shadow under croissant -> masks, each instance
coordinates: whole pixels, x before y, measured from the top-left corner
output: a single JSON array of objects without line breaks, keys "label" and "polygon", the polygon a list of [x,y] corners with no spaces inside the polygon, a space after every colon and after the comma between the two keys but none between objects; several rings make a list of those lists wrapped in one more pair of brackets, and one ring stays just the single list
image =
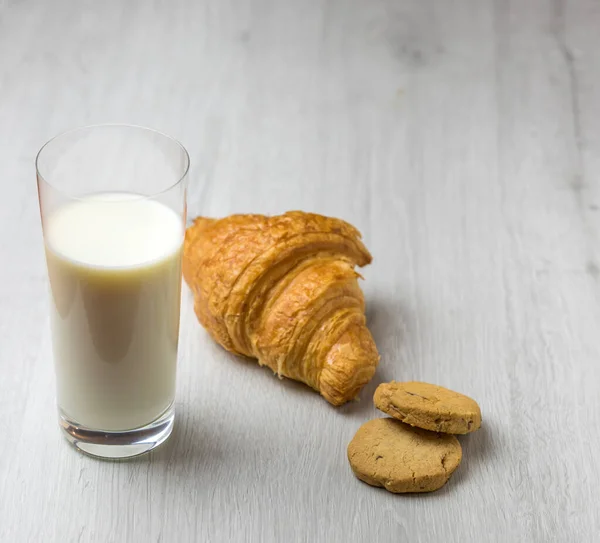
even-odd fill
[{"label": "shadow under croissant", "polygon": [[[386,341],[391,337],[397,342],[402,343],[405,335],[404,318],[404,312],[400,306],[389,299],[379,298],[367,298],[366,311],[367,325],[377,345],[381,359],[374,376],[363,388],[356,399],[341,406],[334,406],[328,403],[324,398],[320,398],[324,403],[333,409],[345,414],[352,414],[365,413],[372,409],[375,413],[373,402],[373,395],[378,385],[384,382],[401,379],[401,375],[390,361],[386,360]],[[286,391],[296,395],[320,396],[318,392],[303,383],[287,378],[280,379],[274,375],[270,368],[259,365],[256,359],[230,353],[218,346],[232,363],[246,364],[274,379],[273,386],[285,387]],[[185,289],[191,304],[193,304],[193,297],[189,289]],[[403,373],[407,373],[405,367]]]},{"label": "shadow under croissant", "polygon": [[363,388],[359,393],[357,398],[346,403],[341,406],[334,406],[330,404],[308,385],[285,377],[280,379],[268,367],[259,365],[256,359],[226,352],[228,359],[233,363],[243,364],[262,372],[273,380],[272,386],[282,387],[291,394],[317,398],[332,409],[345,414],[363,414],[369,411],[376,412],[373,402],[373,396],[376,389],[379,384],[393,380],[401,379],[401,375],[390,361],[385,363],[384,338],[393,337],[396,342],[402,342],[404,335],[403,316],[401,310],[389,300],[383,299],[374,299],[367,303],[366,317],[368,326],[379,350],[381,359],[374,376]]},{"label": "shadow under croissant", "polygon": [[[339,408],[343,412],[349,414],[364,414],[370,411],[378,413],[373,403],[373,396],[376,389],[381,383],[402,379],[402,375],[407,373],[405,368],[398,368],[395,360],[390,359],[388,353],[389,349],[388,344],[391,337],[395,345],[404,343],[405,329],[403,324],[404,318],[404,312],[400,304],[385,298],[367,298],[366,309],[367,325],[377,346],[381,358],[374,376],[363,388],[359,394],[357,401],[349,402]],[[398,352],[392,352],[391,356],[398,357]]]},{"label": "shadow under croissant", "polygon": [[312,398],[323,403],[324,408],[329,408],[336,412],[349,415],[353,414],[364,413],[371,409],[374,410],[373,397],[375,390],[379,384],[394,378],[387,376],[386,372],[378,368],[372,379],[363,387],[358,396],[354,401],[351,400],[340,406],[334,406],[329,403],[315,390],[303,383],[286,377],[280,378],[268,367],[259,365],[256,359],[235,355],[227,352],[227,356],[232,363],[246,364],[257,371],[263,372],[271,383],[267,383],[268,386],[279,387],[285,389],[286,395],[301,397]]},{"label": "shadow under croissant", "polygon": [[343,405],[334,409],[341,411],[339,412],[349,415],[359,414],[363,415],[370,411],[374,413],[379,413],[374,406],[373,400],[373,396],[376,389],[382,382],[387,382],[394,378],[387,375],[387,372],[380,367],[378,367],[374,376],[363,388],[360,392],[357,399],[350,401]]},{"label": "shadow under croissant", "polygon": [[256,359],[230,353],[226,353],[229,362],[233,364],[243,364],[259,372],[263,372],[265,377],[271,382],[266,385],[285,389],[286,395],[294,395],[300,397],[312,398],[324,404],[325,408],[329,407],[333,410],[343,413],[353,413],[365,408],[373,405],[372,399],[374,391],[378,384],[385,381],[379,378],[379,372],[376,373],[369,383],[363,387],[356,400],[348,402],[341,406],[334,406],[329,403],[315,390],[304,383],[286,377],[280,378],[268,367],[259,365]]},{"label": "shadow under croissant", "polygon": [[246,364],[257,371],[263,372],[265,377],[270,381],[273,387],[283,387],[288,394],[301,396],[312,397],[316,398],[328,405],[327,401],[321,397],[319,393],[304,383],[286,377],[280,378],[267,366],[261,366],[256,359],[230,353],[227,353],[227,356],[233,363]]}]

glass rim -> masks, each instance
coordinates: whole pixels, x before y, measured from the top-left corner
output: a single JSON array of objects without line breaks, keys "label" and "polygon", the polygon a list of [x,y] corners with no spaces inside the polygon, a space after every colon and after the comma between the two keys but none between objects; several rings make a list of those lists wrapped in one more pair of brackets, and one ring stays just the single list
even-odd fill
[{"label": "glass rim", "polygon": [[78,196],[72,195],[58,187],[43,176],[40,170],[39,164],[42,153],[50,144],[63,137],[77,132],[97,128],[132,128],[156,134],[172,142],[182,150],[185,158],[185,166],[182,173],[175,182],[169,185],[165,188],[151,194],[140,195],[134,200],[139,200],[152,199],[168,192],[183,182],[189,172],[190,166],[190,157],[188,151],[180,141],[173,137],[163,132],[145,126],[125,123],[100,123],[98,124],[86,125],[69,129],[54,136],[44,143],[37,153],[34,161],[37,177],[53,189],[64,196],[71,200],[83,200],[86,196]]}]

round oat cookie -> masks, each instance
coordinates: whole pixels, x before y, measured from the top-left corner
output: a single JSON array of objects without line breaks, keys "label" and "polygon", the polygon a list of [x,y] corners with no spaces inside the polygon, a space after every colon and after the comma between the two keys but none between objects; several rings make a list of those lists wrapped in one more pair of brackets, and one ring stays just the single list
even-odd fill
[{"label": "round oat cookie", "polygon": [[443,387],[423,382],[393,382],[380,384],[374,393],[374,402],[377,408],[389,415],[407,424],[432,431],[455,434],[465,434],[477,430],[481,424],[481,412],[477,402],[467,396],[458,393]]},{"label": "round oat cookie", "polygon": [[462,450],[459,441],[452,435],[435,433],[411,427],[391,418],[381,418],[372,420],[362,425],[348,446],[348,458],[354,474],[361,480],[373,486],[382,487],[393,493],[426,492],[437,490],[444,485],[461,462]]}]

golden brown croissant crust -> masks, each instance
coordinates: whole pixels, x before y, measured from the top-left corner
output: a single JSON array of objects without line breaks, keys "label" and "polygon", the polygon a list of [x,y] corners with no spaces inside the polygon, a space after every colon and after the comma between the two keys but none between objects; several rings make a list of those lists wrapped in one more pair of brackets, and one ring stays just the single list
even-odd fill
[{"label": "golden brown croissant crust", "polygon": [[344,221],[315,214],[295,211],[272,217],[257,215],[233,215],[219,220],[200,217],[187,229],[184,250],[183,274],[195,297],[194,308],[199,320],[215,340],[229,351],[258,359],[259,364],[268,366],[279,375],[303,382],[317,390],[332,404],[339,405],[355,397],[373,375],[379,358],[372,336],[366,326],[363,295],[358,283],[354,265],[363,266],[371,262],[371,256],[361,241],[359,231]]}]

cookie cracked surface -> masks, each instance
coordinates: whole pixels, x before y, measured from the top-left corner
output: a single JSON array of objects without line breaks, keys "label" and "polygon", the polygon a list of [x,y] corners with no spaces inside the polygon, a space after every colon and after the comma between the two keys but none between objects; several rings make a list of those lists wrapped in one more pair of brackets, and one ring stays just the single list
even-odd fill
[{"label": "cookie cracked surface", "polygon": [[478,403],[469,397],[440,386],[421,382],[393,382],[383,383],[375,390],[374,401],[376,407],[385,413],[409,425],[433,431],[454,434],[466,434],[477,430],[481,424],[481,412]]},{"label": "cookie cracked surface", "polygon": [[462,449],[457,439],[451,435],[435,433],[411,427],[391,418],[382,418],[372,420],[362,425],[348,446],[348,458],[353,471],[357,478],[373,486],[382,487],[391,492],[398,493],[429,492],[441,488],[460,464],[462,456]]}]

